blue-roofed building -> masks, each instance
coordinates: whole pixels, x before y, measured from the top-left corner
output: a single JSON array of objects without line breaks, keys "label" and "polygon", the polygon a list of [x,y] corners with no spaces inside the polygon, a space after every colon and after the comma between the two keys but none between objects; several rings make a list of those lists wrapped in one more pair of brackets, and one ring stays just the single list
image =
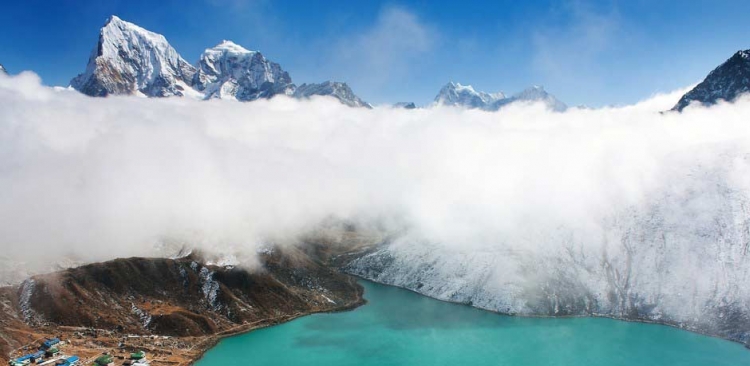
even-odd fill
[{"label": "blue-roofed building", "polygon": [[45,351],[43,350],[41,350],[37,352],[30,355],[31,356],[30,361],[35,363],[39,363],[39,361],[43,359],[45,355]]},{"label": "blue-roofed building", "polygon": [[32,356],[31,354],[27,354],[17,358],[16,360],[15,358],[15,363],[25,365],[30,363],[31,361]]},{"label": "blue-roofed building", "polygon": [[47,349],[61,342],[59,338],[50,338],[52,339],[48,339],[42,343],[42,347],[43,349]]},{"label": "blue-roofed building", "polygon": [[79,357],[74,355],[66,359],[69,365],[76,365],[79,361]]}]

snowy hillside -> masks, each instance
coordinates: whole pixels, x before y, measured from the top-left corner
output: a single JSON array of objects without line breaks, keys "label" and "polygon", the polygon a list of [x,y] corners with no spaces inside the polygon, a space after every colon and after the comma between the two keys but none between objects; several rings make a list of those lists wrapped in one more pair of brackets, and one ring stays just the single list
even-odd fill
[{"label": "snowy hillside", "polygon": [[599,315],[619,318],[660,322],[748,343],[750,339],[750,246],[750,183],[737,174],[750,168],[750,156],[738,148],[709,148],[701,151],[701,161],[691,161],[695,154],[676,154],[664,162],[666,172],[659,186],[650,192],[642,204],[613,207],[609,213],[599,216],[592,228],[590,223],[571,224],[532,218],[521,228],[486,245],[478,244],[471,251],[456,245],[426,241],[418,235],[407,235],[385,243],[345,265],[345,271],[379,282],[404,287],[429,296],[510,314],[531,315]]},{"label": "snowy hillside", "polygon": [[75,77],[71,82],[71,86],[82,93],[92,96],[106,96],[112,94],[137,94],[152,97],[181,96],[186,94],[196,69],[182,58],[163,36],[146,30],[131,23],[123,21],[116,16],[112,16],[101,30],[99,40],[90,57],[85,72]]},{"label": "snowy hillside", "polygon": [[720,100],[730,101],[734,101],[737,96],[750,91],[750,50],[739,51],[724,63],[715,69],[699,84],[680,99],[673,109],[674,110],[680,111],[686,107],[692,102],[697,102],[703,105],[711,105]]},{"label": "snowy hillside", "polygon": [[7,71],[1,63],[0,65],[0,73],[2,74],[6,74],[7,76],[8,72]]}]

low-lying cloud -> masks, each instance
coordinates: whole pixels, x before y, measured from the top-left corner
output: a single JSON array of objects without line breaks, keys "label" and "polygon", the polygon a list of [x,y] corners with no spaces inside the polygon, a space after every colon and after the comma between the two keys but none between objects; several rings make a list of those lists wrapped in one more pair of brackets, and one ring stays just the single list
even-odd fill
[{"label": "low-lying cloud", "polygon": [[[0,246],[4,256],[43,266],[64,255],[95,261],[125,256],[149,256],[164,240],[182,242],[214,253],[252,253],[265,242],[291,240],[329,218],[369,221],[383,219],[396,220],[424,240],[470,249],[513,244],[517,235],[569,227],[586,231],[619,208],[648,204],[652,192],[674,184],[668,173],[676,155],[683,164],[715,164],[724,156],[705,146],[731,147],[738,157],[750,152],[750,134],[747,122],[750,103],[723,104],[710,108],[689,108],[683,113],[658,113],[671,107],[675,101],[659,96],[634,106],[593,110],[572,109],[564,113],[549,112],[541,105],[514,105],[495,113],[439,107],[408,111],[383,107],[372,110],[348,108],[327,97],[301,101],[281,97],[249,103],[127,97],[90,98],[71,91],[43,87],[35,74],[25,73],[15,77],[0,77]],[[748,161],[739,159],[732,166],[735,185],[750,192]],[[518,243],[544,249],[545,241]]]}]

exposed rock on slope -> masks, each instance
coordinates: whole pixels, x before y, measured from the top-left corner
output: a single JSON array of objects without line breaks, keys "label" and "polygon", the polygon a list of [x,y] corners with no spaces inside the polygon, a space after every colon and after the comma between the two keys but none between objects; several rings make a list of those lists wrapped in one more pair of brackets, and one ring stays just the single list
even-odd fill
[{"label": "exposed rock on slope", "polygon": [[0,74],[4,74],[7,75],[8,73],[7,71],[1,63],[0,66]]},{"label": "exposed rock on slope", "polygon": [[337,99],[344,104],[351,107],[359,107],[372,108],[372,106],[355,95],[351,89],[346,83],[326,81],[318,84],[302,84],[301,86],[297,87],[294,93],[294,97],[299,98],[308,98],[315,95],[322,96],[331,96]]},{"label": "exposed rock on slope", "polygon": [[673,110],[681,111],[692,102],[696,102],[702,105],[711,105],[720,100],[733,101],[740,95],[750,91],[750,50],[736,52],[732,57],[712,71],[704,80],[693,89],[684,95],[675,106]]},{"label": "exposed rock on slope", "polygon": [[131,23],[124,21],[113,15],[101,30],[98,43],[91,55],[85,72],[75,77],[71,82],[71,86],[82,93],[92,96],[105,96],[113,94],[140,94],[151,97],[183,96],[189,87],[196,70],[175,51],[163,36],[146,30]]},{"label": "exposed rock on slope", "polygon": [[278,64],[267,60],[260,52],[248,50],[230,41],[224,41],[216,46],[206,50],[201,56],[198,65],[198,70],[194,77],[193,84],[198,91],[203,92],[206,98],[234,99],[242,101],[248,101],[263,98],[269,98],[277,94],[290,95],[294,92],[291,77]]}]

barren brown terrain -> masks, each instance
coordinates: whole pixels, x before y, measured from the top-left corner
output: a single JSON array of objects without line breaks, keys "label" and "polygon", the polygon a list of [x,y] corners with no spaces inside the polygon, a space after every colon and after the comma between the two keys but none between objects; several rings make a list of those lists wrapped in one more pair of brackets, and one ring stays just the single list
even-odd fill
[{"label": "barren brown terrain", "polygon": [[362,289],[355,279],[331,268],[328,264],[333,255],[341,251],[340,240],[326,240],[325,249],[287,247],[258,254],[263,268],[248,270],[238,267],[206,265],[199,254],[180,259],[140,258],[119,259],[31,277],[19,285],[0,288],[0,353],[5,361],[35,351],[45,338],[58,337],[64,342],[59,349],[66,355],[78,355],[86,365],[104,352],[113,355],[117,364],[123,364],[131,352],[143,350],[152,365],[189,365],[223,337],[288,321],[311,313],[347,310],[363,304]]}]

